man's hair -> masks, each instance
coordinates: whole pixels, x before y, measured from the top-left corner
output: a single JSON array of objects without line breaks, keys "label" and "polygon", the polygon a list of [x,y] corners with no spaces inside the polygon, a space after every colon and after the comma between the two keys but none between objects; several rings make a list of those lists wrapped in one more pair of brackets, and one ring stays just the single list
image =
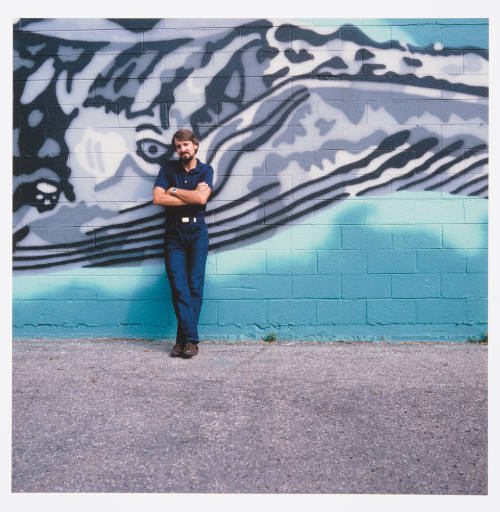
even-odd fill
[{"label": "man's hair", "polygon": [[199,146],[199,141],[192,131],[188,129],[178,129],[174,134],[172,138],[172,144],[175,148],[175,140],[182,141],[190,141],[195,145]]}]

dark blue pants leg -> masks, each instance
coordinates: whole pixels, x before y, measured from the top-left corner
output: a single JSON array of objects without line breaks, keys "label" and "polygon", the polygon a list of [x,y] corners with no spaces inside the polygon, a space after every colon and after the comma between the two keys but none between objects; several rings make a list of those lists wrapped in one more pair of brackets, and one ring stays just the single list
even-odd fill
[{"label": "dark blue pants leg", "polygon": [[206,260],[208,251],[208,236],[206,224],[195,225],[187,224],[185,225],[178,225],[167,229],[165,240],[165,265],[171,288],[174,307],[178,322],[177,343],[199,343],[197,325],[201,308]]},{"label": "dark blue pants leg", "polygon": [[206,225],[203,224],[196,227],[190,231],[190,241],[187,254],[188,262],[188,284],[190,291],[194,310],[193,312],[195,324],[198,324],[202,303],[205,273],[206,262],[208,251],[208,231]]}]

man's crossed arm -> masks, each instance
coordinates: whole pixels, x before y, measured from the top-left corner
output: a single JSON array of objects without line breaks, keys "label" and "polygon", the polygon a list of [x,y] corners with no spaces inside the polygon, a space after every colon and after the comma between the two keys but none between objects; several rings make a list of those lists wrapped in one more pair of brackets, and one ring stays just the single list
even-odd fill
[{"label": "man's crossed arm", "polygon": [[181,206],[193,204],[205,205],[211,193],[211,190],[208,184],[204,182],[200,182],[197,186],[195,190],[188,190],[177,188],[175,194],[171,192],[174,187],[170,187],[167,191],[161,187],[154,187],[153,194],[153,204],[167,206]]}]

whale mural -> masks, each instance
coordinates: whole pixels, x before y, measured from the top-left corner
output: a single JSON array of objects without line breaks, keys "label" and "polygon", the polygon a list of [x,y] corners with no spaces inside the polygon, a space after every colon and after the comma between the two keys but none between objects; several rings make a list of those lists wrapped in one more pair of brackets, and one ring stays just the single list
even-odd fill
[{"label": "whale mural", "polygon": [[215,169],[214,189],[205,214],[211,239],[199,333],[205,339],[260,339],[276,332],[278,339],[317,340],[477,340],[487,331],[488,99],[488,19],[331,20],[310,19],[55,19],[21,19],[14,24],[13,129],[13,328],[15,336],[175,338],[176,324],[163,264],[164,209],[152,204],[152,187],[162,161],[175,157],[170,141],[177,128],[191,128],[200,141],[199,157]]},{"label": "whale mural", "polygon": [[99,30],[70,30],[64,20],[20,20],[14,34],[14,271],[19,272],[60,268],[106,266],[155,261],[162,258],[163,210],[151,204],[151,186],[162,160],[173,156],[170,139],[177,127],[191,127],[200,140],[200,158],[212,164],[216,173],[215,188],[207,213],[212,250],[236,248],[279,233],[283,226],[350,198],[406,191],[435,191],[487,199],[487,117],[488,111],[487,50],[479,48],[448,48],[433,44],[417,46],[398,40],[375,41],[357,26],[313,27],[262,19],[244,21],[236,26],[212,28],[169,26],[168,20],[99,20]]}]

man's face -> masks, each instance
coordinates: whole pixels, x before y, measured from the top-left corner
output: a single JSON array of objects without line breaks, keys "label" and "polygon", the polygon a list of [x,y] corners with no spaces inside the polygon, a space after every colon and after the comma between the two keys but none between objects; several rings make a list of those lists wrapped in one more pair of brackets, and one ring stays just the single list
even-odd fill
[{"label": "man's face", "polygon": [[179,156],[183,162],[187,162],[191,161],[194,157],[198,149],[198,145],[195,145],[192,141],[186,140],[188,141],[181,141],[174,139],[175,144],[175,148]]}]

